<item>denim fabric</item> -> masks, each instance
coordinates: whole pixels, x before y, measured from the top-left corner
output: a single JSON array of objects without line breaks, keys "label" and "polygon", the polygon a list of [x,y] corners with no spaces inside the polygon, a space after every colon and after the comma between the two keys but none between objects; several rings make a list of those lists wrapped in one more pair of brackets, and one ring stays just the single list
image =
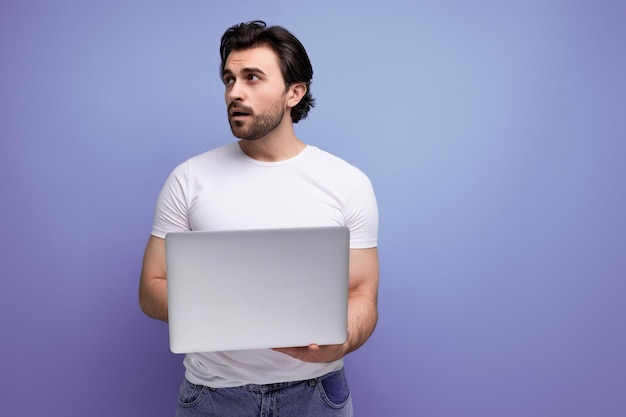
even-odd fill
[{"label": "denim fabric", "polygon": [[185,379],[180,388],[176,417],[353,417],[353,412],[350,392],[344,370],[342,369],[317,378],[305,381],[260,385],[253,384],[230,388],[212,388],[193,384]]}]

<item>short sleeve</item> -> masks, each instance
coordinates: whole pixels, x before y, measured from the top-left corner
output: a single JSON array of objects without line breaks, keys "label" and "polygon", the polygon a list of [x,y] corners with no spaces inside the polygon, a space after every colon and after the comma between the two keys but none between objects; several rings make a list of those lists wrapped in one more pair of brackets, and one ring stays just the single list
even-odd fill
[{"label": "short sleeve", "polygon": [[167,179],[158,197],[157,202],[152,230],[152,235],[157,237],[164,238],[167,233],[191,230],[189,219],[189,197],[188,193],[189,187],[189,164],[186,162],[174,169]]},{"label": "short sleeve", "polygon": [[353,175],[348,196],[346,203],[346,224],[350,230],[350,248],[355,249],[359,248],[361,249],[375,247],[377,246],[378,229],[378,207],[373,187],[368,177],[361,170],[356,169]]}]

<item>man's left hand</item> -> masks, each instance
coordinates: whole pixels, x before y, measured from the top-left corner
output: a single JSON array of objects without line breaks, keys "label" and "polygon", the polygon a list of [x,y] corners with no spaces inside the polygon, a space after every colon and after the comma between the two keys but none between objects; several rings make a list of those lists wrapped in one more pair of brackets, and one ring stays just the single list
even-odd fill
[{"label": "man's left hand", "polygon": [[309,346],[303,347],[281,348],[275,348],[274,350],[291,356],[296,359],[306,362],[316,362],[314,363],[331,362],[343,358],[345,355],[345,348],[343,344],[333,345],[324,345],[310,344]]}]

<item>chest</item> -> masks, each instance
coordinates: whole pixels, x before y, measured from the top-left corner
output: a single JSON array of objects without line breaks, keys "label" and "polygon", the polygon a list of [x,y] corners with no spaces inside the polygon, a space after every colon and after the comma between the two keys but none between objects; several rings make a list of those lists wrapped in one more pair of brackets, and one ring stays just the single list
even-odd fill
[{"label": "chest", "polygon": [[344,206],[338,184],[323,177],[270,169],[252,172],[247,175],[220,176],[219,182],[209,179],[197,182],[192,191],[189,218],[192,230],[206,230],[316,226],[345,225]]}]

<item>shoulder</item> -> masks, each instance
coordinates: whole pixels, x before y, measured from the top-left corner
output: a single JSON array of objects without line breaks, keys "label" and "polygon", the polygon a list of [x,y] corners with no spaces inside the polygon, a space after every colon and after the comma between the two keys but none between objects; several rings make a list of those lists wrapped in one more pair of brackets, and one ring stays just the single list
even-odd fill
[{"label": "shoulder", "polygon": [[314,163],[319,164],[329,169],[340,171],[344,173],[351,173],[357,175],[365,175],[360,169],[343,159],[331,153],[314,146],[309,145],[309,157]]},{"label": "shoulder", "polygon": [[171,172],[170,176],[177,177],[187,177],[196,173],[213,169],[219,169],[223,164],[238,160],[240,157],[240,152],[238,152],[238,147],[236,143],[230,143],[207,151],[189,158],[178,165]]},{"label": "shoulder", "polygon": [[224,161],[233,160],[237,158],[237,148],[236,143],[230,143],[191,157],[175,166],[171,171],[166,181],[166,185],[176,184],[180,185],[187,184],[200,176],[200,178],[209,171],[216,169],[219,170]]},{"label": "shoulder", "polygon": [[194,156],[183,163],[191,167],[204,165],[208,163],[215,163],[222,162],[239,158],[241,153],[238,144],[234,141],[229,143]]},{"label": "shoulder", "polygon": [[327,175],[332,176],[336,182],[344,182],[347,186],[352,186],[356,184],[360,184],[371,188],[371,183],[368,177],[361,169],[341,158],[329,152],[323,150],[314,146],[309,146],[310,154],[310,161],[318,167],[323,168]]}]

